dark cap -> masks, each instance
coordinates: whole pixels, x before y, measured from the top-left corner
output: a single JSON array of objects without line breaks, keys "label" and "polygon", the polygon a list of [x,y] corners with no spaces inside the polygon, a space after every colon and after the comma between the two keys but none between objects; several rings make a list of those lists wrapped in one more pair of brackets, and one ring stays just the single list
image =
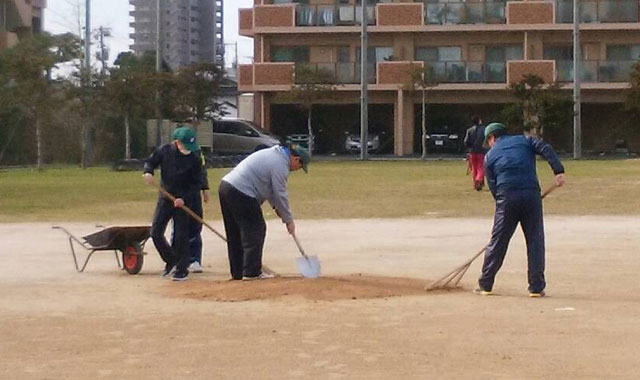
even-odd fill
[{"label": "dark cap", "polygon": [[175,130],[172,134],[172,138],[175,140],[179,140],[184,146],[188,150],[192,152],[200,150],[197,140],[196,135],[194,131],[187,127],[181,126]]},{"label": "dark cap", "polygon": [[485,127],[485,132],[484,130],[485,136],[484,141],[484,145],[487,146],[489,137],[493,134],[498,131],[506,131],[506,129],[505,125],[501,123],[494,122],[489,124]]},{"label": "dark cap", "polygon": [[301,158],[302,163],[302,167],[305,172],[308,172],[308,165],[310,161],[310,156],[308,150],[304,148],[297,144],[292,144],[291,143],[290,148],[291,153]]}]

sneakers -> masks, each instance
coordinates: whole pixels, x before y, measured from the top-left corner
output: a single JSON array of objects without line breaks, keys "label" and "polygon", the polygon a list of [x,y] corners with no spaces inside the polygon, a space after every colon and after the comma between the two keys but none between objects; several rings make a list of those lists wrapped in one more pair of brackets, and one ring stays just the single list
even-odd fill
[{"label": "sneakers", "polygon": [[195,262],[192,262],[188,269],[189,269],[190,272],[197,273],[202,273],[203,271],[203,269],[201,265],[198,261],[193,261]]},{"label": "sneakers", "polygon": [[529,293],[529,297],[534,298],[540,298],[545,297],[546,293],[543,291],[539,291],[541,292],[531,292]]},{"label": "sneakers", "polygon": [[175,265],[167,264],[166,263],[165,268],[162,273],[162,277],[167,277],[173,275],[176,271],[176,267]]},{"label": "sneakers", "polygon": [[478,287],[473,290],[473,291],[475,294],[485,296],[489,296],[493,294],[492,291],[488,290],[485,290],[479,287]]},{"label": "sneakers", "polygon": [[173,275],[172,280],[173,281],[186,281],[189,274],[188,270],[183,272],[177,272]]},{"label": "sneakers", "polygon": [[243,281],[261,280],[264,279],[271,279],[275,277],[273,274],[269,274],[264,272],[261,272],[259,275],[255,276],[245,276],[243,277]]}]

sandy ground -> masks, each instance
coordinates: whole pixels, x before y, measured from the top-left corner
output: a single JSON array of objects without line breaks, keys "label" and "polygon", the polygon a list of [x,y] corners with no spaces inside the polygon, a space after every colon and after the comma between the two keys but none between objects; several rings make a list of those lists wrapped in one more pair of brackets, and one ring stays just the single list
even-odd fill
[{"label": "sandy ground", "polygon": [[[639,379],[640,357],[637,352],[640,339],[640,254],[640,217],[550,217],[546,219],[548,298],[528,299],[526,287],[526,260],[522,235],[518,230],[494,289],[498,296],[484,297],[471,294],[481,261],[474,263],[458,291],[427,293],[420,288],[465,261],[486,243],[491,219],[437,219],[298,221],[298,235],[307,252],[318,255],[324,268],[322,280],[291,278],[258,282],[228,282],[228,266],[223,242],[205,230],[205,274],[193,274],[185,284],[160,278],[162,264],[151,242],[147,247],[146,263],[137,277],[118,270],[112,253],[98,251],[83,274],[76,273],[65,236],[47,224],[0,224],[2,272],[0,279],[0,379],[475,379]],[[264,262],[284,275],[296,275],[297,248],[280,223],[270,221]],[[79,236],[99,230],[89,224],[63,224]]]}]

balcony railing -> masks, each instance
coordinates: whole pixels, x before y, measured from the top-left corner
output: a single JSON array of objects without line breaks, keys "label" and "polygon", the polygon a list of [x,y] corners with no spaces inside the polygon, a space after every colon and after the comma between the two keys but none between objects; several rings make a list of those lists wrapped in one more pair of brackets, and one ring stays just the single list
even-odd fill
[{"label": "balcony railing", "polygon": [[[319,75],[314,77],[318,79],[321,78],[323,82],[333,84],[360,84],[360,70],[361,64],[354,62],[339,62],[335,63],[296,63],[296,72],[298,73],[309,70]],[[367,70],[368,82],[372,84],[376,83],[376,63],[370,63]],[[303,80],[303,76],[296,75],[296,83],[301,83]]]},{"label": "balcony railing", "polygon": [[428,68],[430,75],[429,81],[439,83],[506,83],[506,64],[502,62],[461,61],[431,62],[427,61],[424,66]]},{"label": "balcony railing", "polygon": [[[308,5],[298,4],[296,8],[296,26],[337,26],[360,25],[362,17],[362,7],[360,6],[346,4],[326,5]],[[371,25],[375,25],[376,21],[376,17],[375,6],[367,6],[367,24]]]},{"label": "balcony railing", "polygon": [[502,24],[506,23],[505,14],[506,1],[491,1],[491,0],[475,2],[465,2],[461,1],[451,2],[439,2],[431,0],[424,0],[425,18],[425,23],[433,25],[436,24]]},{"label": "balcony railing", "polygon": [[[585,82],[601,83],[620,82],[629,82],[631,73],[638,61],[581,61],[581,80]],[[572,82],[574,77],[573,65],[573,61],[569,60],[556,60],[557,80],[561,82]]]},{"label": "balcony railing", "polygon": [[[581,23],[606,23],[635,22],[639,22],[639,0],[581,0],[581,10],[580,15]],[[573,0],[556,0],[556,22],[561,23],[573,23]]]}]

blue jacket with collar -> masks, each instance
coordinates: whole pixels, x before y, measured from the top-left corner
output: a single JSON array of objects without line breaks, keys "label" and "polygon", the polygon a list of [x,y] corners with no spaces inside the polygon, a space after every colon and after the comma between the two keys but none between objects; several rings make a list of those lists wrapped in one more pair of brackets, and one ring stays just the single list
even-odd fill
[{"label": "blue jacket with collar", "polygon": [[505,135],[498,138],[493,146],[485,156],[484,167],[489,188],[495,198],[510,191],[531,189],[540,191],[536,170],[536,155],[542,156],[549,164],[555,174],[564,173],[564,168],[553,148],[538,138],[521,135]]}]

